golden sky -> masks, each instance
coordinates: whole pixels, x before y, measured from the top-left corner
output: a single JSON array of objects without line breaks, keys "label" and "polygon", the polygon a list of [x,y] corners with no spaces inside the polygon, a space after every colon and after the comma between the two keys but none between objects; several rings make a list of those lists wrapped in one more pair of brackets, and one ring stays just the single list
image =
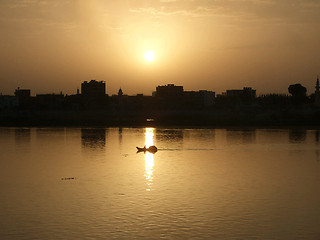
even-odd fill
[{"label": "golden sky", "polygon": [[[269,93],[287,93],[288,84],[299,83],[308,88],[308,94],[313,93],[317,75],[320,74],[320,0],[68,0],[0,0],[0,65],[0,92],[12,95],[16,87],[31,89],[32,95],[39,93],[60,93],[73,94],[83,81],[94,79],[106,81],[108,95],[115,94],[120,86],[127,95],[142,93],[150,96],[157,85],[171,83],[184,86],[184,90],[211,90],[219,93],[228,89],[235,89],[250,86],[256,89],[258,94]],[[154,61],[146,62],[143,56],[148,49],[155,53]]]}]

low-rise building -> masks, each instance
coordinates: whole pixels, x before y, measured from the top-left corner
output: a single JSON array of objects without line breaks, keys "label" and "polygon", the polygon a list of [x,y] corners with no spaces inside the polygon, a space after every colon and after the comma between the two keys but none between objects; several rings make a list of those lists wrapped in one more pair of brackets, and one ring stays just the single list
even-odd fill
[{"label": "low-rise building", "polygon": [[18,103],[20,108],[28,108],[32,105],[31,100],[31,90],[29,89],[21,89],[18,87],[15,91],[15,95],[18,99]]},{"label": "low-rise building", "polygon": [[255,90],[250,87],[245,87],[241,90],[236,89],[230,90],[226,90],[226,94],[224,94],[228,97],[234,97],[245,98],[252,99],[256,98],[256,90]]},{"label": "low-rise building", "polygon": [[215,92],[211,91],[203,90],[199,90],[201,91],[184,91],[184,101],[186,106],[205,107],[209,107],[214,105],[215,101]]},{"label": "low-rise building", "polygon": [[1,110],[6,109],[11,109],[19,107],[19,100],[17,96],[0,95],[0,108]]},{"label": "low-rise building", "polygon": [[61,93],[59,94],[37,94],[35,99],[37,107],[39,108],[50,109],[57,109],[62,108],[65,102],[65,96]]}]

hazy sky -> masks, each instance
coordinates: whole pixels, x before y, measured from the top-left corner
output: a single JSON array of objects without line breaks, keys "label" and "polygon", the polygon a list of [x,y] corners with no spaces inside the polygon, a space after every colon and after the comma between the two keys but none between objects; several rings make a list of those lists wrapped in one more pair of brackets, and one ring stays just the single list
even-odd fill
[{"label": "hazy sky", "polygon": [[[93,79],[107,81],[107,94],[115,94],[120,86],[126,94],[143,93],[150,96],[157,85],[171,83],[184,86],[184,90],[212,90],[219,93],[228,89],[235,89],[250,86],[256,89],[258,94],[269,93],[287,93],[288,84],[299,83],[307,87],[309,95],[313,92],[317,75],[320,74],[320,0],[314,0],[89,0],[0,0],[0,92],[12,95],[17,87],[30,88],[32,95],[39,93],[75,93],[81,82]],[[152,62],[146,62],[143,57],[146,50],[154,51],[156,59]]]}]

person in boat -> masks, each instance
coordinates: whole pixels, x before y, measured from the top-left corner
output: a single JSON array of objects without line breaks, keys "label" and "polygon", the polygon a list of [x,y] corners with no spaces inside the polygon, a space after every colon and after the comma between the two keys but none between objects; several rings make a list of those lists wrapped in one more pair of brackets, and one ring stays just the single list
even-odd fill
[{"label": "person in boat", "polygon": [[146,150],[152,153],[158,152],[157,151],[157,147],[153,145],[151,146]]},{"label": "person in boat", "polygon": [[146,152],[147,151],[153,153],[157,152],[157,147],[153,145],[154,146],[151,146],[147,148],[146,147],[145,145],[143,148],[136,147],[138,152]]}]

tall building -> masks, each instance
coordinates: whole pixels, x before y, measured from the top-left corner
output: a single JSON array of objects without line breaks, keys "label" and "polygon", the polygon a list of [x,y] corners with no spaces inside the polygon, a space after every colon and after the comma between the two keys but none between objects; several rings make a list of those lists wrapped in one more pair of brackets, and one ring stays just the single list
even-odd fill
[{"label": "tall building", "polygon": [[176,86],[173,84],[167,84],[169,85],[160,86],[156,87],[156,97],[162,99],[167,100],[182,99],[183,95],[183,86]]},{"label": "tall building", "polygon": [[81,104],[84,109],[101,109],[107,106],[108,104],[108,95],[106,95],[106,83],[103,81],[101,81],[92,80],[89,82],[86,81],[81,84],[81,95]]},{"label": "tall building", "polygon": [[81,94],[85,96],[89,96],[93,97],[104,96],[106,93],[106,85],[104,81],[100,81],[92,80],[89,82],[86,81],[81,84]]}]

